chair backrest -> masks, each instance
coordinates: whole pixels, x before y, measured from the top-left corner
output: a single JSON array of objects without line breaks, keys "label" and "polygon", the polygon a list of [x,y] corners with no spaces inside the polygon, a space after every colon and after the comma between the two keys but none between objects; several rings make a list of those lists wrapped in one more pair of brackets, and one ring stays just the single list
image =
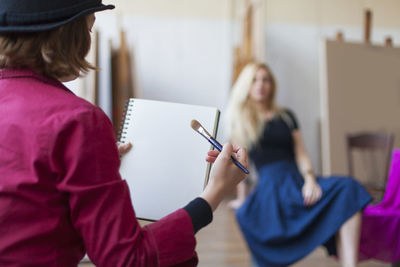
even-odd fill
[{"label": "chair backrest", "polygon": [[348,134],[347,137],[347,149],[348,167],[348,171],[350,176],[354,176],[354,166],[352,152],[353,150],[357,149],[365,151],[382,151],[384,156],[383,163],[384,161],[384,169],[381,175],[383,179],[384,185],[382,185],[383,189],[385,188],[388,175],[388,171],[390,162],[391,152],[393,148],[393,143],[394,139],[393,134],[389,134],[369,132],[362,132],[364,133]]}]

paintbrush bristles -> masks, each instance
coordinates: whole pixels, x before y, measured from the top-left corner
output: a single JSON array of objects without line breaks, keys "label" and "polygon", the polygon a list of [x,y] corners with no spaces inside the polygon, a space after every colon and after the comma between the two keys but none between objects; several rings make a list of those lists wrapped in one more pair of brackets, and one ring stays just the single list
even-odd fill
[{"label": "paintbrush bristles", "polygon": [[191,127],[196,131],[202,135],[206,138],[211,138],[211,136],[202,126],[197,120],[192,120],[191,123]]},{"label": "paintbrush bristles", "polygon": [[190,125],[191,125],[192,128],[196,131],[198,131],[199,128],[202,127],[200,123],[196,120],[192,120]]}]

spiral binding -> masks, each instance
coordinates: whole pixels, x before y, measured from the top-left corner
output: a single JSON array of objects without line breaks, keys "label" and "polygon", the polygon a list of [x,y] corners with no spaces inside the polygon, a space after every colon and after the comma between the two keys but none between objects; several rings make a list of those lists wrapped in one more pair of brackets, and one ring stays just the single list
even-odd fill
[{"label": "spiral binding", "polygon": [[135,99],[131,98],[126,101],[123,112],[121,123],[118,133],[117,139],[118,139],[120,143],[125,143],[127,136],[126,136],[128,128],[129,123],[131,118],[133,108],[133,104],[134,100]]}]

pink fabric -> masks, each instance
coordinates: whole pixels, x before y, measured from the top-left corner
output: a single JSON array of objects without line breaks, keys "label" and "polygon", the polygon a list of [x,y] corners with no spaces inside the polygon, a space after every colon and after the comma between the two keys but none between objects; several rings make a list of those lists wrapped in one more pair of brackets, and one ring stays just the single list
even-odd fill
[{"label": "pink fabric", "polygon": [[128,186],[119,175],[119,158],[112,126],[106,115],[98,108],[74,95],[59,82],[33,73],[28,70],[6,70],[0,71],[0,266],[52,266],[65,267],[76,266],[86,251],[93,262],[98,266],[169,266],[173,265],[186,266],[193,266],[197,264],[197,257],[194,250],[196,244],[193,227],[190,217],[185,210],[181,209],[157,222],[143,228],[138,224],[130,199]]},{"label": "pink fabric", "polygon": [[391,167],[383,200],[377,206],[370,205],[364,210],[363,217],[360,248],[360,259],[365,260],[371,258],[387,262],[396,262],[400,260],[400,149],[395,149],[392,154]]}]

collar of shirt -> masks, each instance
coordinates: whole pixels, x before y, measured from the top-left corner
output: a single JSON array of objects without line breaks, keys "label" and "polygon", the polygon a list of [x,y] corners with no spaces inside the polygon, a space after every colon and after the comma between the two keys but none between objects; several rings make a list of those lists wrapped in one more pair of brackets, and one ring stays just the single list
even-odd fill
[{"label": "collar of shirt", "polygon": [[0,70],[0,80],[4,79],[17,78],[33,78],[41,81],[48,84],[52,85],[69,92],[69,93],[74,94],[72,91],[65,86],[59,81],[53,78],[38,74],[27,68],[5,68]]}]

